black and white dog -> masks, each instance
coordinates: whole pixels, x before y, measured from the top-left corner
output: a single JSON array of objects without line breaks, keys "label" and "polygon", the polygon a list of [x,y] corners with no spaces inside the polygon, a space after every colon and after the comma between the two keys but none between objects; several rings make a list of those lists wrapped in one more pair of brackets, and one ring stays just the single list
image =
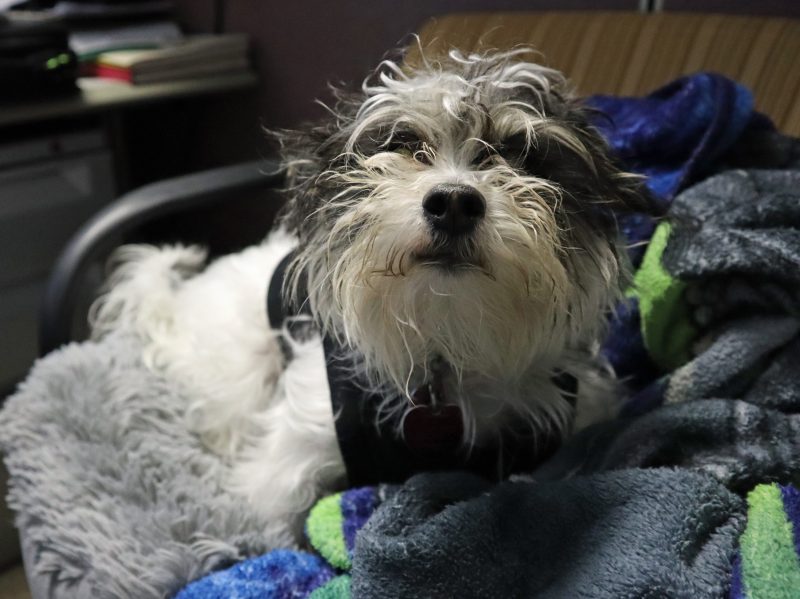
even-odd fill
[{"label": "black and white dog", "polygon": [[[558,436],[614,412],[613,376],[596,353],[608,312],[628,280],[625,254],[616,229],[615,214],[651,210],[639,178],[619,170],[561,73],[526,61],[524,51],[465,56],[454,52],[445,60],[408,69],[386,61],[358,94],[340,94],[328,121],[303,131],[277,132],[289,178],[288,203],[279,228],[261,245],[204,266],[204,251],[195,247],[122,247],[117,257],[121,262],[93,316],[96,336],[123,327],[142,337],[147,363],[184,387],[192,401],[187,410],[191,425],[209,447],[231,459],[231,484],[270,518],[275,544],[290,542],[301,516],[316,499],[342,482],[347,472],[336,424],[348,406],[332,407],[331,373],[374,403],[365,413],[396,440],[414,434],[410,418],[436,437],[438,413],[449,412],[444,427],[458,436],[455,450],[466,464],[480,448],[501,446],[511,429],[515,440]],[[274,272],[282,272],[284,296],[297,310],[277,330],[269,325],[264,297]],[[308,322],[299,338],[290,324]],[[368,445],[351,445],[349,450],[370,452]],[[426,417],[411,416],[420,407],[430,410]]]}]

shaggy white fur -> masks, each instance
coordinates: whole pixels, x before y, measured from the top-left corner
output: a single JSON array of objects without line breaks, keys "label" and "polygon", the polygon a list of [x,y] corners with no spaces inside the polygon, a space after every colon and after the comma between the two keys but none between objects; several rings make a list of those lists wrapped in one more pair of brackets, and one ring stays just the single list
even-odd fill
[{"label": "shaggy white fur", "polygon": [[329,489],[344,478],[344,468],[337,444],[321,342],[318,336],[302,344],[291,342],[295,358],[285,369],[277,332],[270,329],[265,309],[266,287],[277,264],[296,244],[294,237],[278,230],[264,244],[215,261],[204,271],[205,252],[196,247],[122,246],[113,259],[120,264],[109,281],[111,290],[94,305],[91,319],[96,337],[120,328],[136,332],[145,342],[145,361],[149,366],[182,385],[193,400],[187,408],[190,428],[200,435],[208,447],[232,460],[230,488],[248,497],[256,509],[276,521],[275,529],[266,532],[279,539],[288,528],[297,537],[301,516],[325,488]]}]

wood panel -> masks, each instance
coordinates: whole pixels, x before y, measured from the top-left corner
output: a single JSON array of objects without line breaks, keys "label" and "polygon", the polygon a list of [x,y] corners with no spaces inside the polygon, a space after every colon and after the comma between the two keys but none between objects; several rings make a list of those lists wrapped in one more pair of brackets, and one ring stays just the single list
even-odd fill
[{"label": "wood panel", "polygon": [[[780,129],[795,136],[800,133],[800,19],[676,13],[641,14],[622,12],[544,12],[540,13],[493,13],[490,18],[481,13],[450,15],[429,21],[420,32],[421,45],[426,55],[435,56],[454,46],[466,51],[512,48],[521,44],[531,46],[540,52],[543,62],[566,73],[581,94],[601,93],[625,95],[645,94],[680,76],[703,70],[721,73],[745,84],[754,92],[757,109],[769,115]],[[417,49],[412,47],[408,59],[414,62]]]}]

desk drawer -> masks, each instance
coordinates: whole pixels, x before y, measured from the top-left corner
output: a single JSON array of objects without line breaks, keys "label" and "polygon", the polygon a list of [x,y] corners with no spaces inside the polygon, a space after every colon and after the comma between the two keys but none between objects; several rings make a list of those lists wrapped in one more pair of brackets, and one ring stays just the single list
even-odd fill
[{"label": "desk drawer", "polygon": [[55,258],[76,229],[101,207],[114,199],[111,158],[107,150],[96,150],[87,153],[0,170],[0,287],[46,277]]}]

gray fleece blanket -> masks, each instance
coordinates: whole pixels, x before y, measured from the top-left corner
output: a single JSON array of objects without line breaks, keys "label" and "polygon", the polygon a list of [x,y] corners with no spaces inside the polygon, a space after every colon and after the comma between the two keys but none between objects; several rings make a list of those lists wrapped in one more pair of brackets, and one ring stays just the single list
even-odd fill
[{"label": "gray fleece blanket", "polygon": [[225,492],[221,482],[227,471],[224,463],[204,450],[197,438],[187,431],[182,413],[186,401],[180,390],[150,371],[140,362],[141,346],[135,339],[113,334],[99,343],[72,344],[39,361],[0,414],[0,443],[11,477],[9,505],[16,513],[16,523],[23,533],[31,572],[42,597],[148,598],[170,596],[187,582],[243,558],[269,550],[260,533],[266,525],[243,502]]},{"label": "gray fleece blanket", "polygon": [[421,475],[411,480],[369,520],[356,542],[352,574],[352,595],[356,597],[510,597],[619,599],[625,597],[722,597],[729,585],[731,563],[745,520],[744,501],[708,477],[692,472],[658,469],[649,471],[631,470],[577,478],[548,484],[506,483],[493,487],[470,474]]}]

